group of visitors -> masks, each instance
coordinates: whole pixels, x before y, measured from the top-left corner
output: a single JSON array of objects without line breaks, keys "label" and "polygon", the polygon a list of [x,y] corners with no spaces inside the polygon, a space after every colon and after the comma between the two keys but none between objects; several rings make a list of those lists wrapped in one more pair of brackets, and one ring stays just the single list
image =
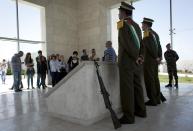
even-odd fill
[{"label": "group of visitors", "polygon": [[[38,51],[38,55],[35,59],[35,61],[37,65],[37,88],[43,87],[41,88],[45,89],[47,87],[45,83],[47,74],[51,76],[52,85],[53,87],[63,78],[67,75],[67,73],[74,69],[81,61],[94,61],[94,60],[98,61],[101,59],[97,56],[95,48],[91,50],[91,54],[90,57],[87,53],[86,49],[84,49],[83,48],[81,57],[79,59],[78,52],[79,51],[73,51],[73,55],[69,57],[67,63],[65,62],[64,57],[63,55],[57,54],[53,54],[49,56],[48,55],[48,60],[43,55],[41,50]],[[19,51],[18,53],[13,56],[11,60],[12,70],[14,78],[14,83],[12,88],[10,89],[14,89],[17,92],[22,91],[21,88],[23,86],[21,78],[22,66],[22,64],[25,64],[26,69],[27,81],[27,89],[30,89],[30,85],[32,90],[33,88],[34,90],[34,82],[33,78],[35,73],[34,62],[30,52],[26,53],[26,55],[23,63],[20,58],[24,55],[23,51]],[[115,63],[117,57],[115,52],[113,48],[112,47],[112,42],[107,40],[106,44],[106,48],[107,48],[104,52],[104,56],[101,60],[108,62]],[[3,67],[3,64],[1,64],[1,67]],[[6,78],[2,79],[3,80]]]},{"label": "group of visitors", "polygon": [[64,56],[63,55],[55,54],[57,55],[53,54],[50,57],[49,55],[48,64],[48,70],[51,76],[52,80],[52,85],[53,87],[63,78],[67,75],[67,66],[64,60]]},{"label": "group of visitors", "polygon": [[[82,54],[79,60],[78,52],[76,51],[74,51],[72,56],[69,57],[67,64],[69,68],[69,72],[70,71],[76,67],[79,63],[81,61],[100,61],[100,57],[98,57],[98,56],[95,49],[93,49],[95,48],[91,49],[91,53],[90,57],[87,53],[86,49],[84,49],[82,50]],[[117,56],[114,49],[112,47],[112,43],[111,41],[107,41],[106,44],[106,48],[107,48],[104,52],[104,58],[103,56],[102,61],[114,63],[117,61]]]}]

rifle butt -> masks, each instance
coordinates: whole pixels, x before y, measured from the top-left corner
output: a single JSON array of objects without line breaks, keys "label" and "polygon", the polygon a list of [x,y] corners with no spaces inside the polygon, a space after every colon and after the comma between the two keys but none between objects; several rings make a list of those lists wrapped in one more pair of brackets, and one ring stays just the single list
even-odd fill
[{"label": "rifle butt", "polygon": [[121,127],[121,124],[117,116],[113,110],[111,109],[109,109],[111,114],[112,122],[113,120],[114,129],[117,129]]}]

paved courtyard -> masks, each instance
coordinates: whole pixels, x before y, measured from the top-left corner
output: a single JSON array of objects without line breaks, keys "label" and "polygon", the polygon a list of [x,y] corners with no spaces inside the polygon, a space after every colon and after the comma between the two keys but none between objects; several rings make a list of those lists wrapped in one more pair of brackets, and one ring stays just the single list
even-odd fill
[{"label": "paved courtyard", "polygon": [[[43,95],[48,89],[44,90],[40,90],[36,89],[32,90],[26,90],[26,85],[23,92],[15,93],[9,90],[12,84],[12,78],[8,77],[5,85],[0,84],[0,131],[100,131],[110,131],[114,130],[110,118],[107,118],[93,125],[89,126],[84,126],[76,124],[53,117],[47,112],[47,108],[46,101]],[[173,89],[168,89],[164,87],[163,88],[164,84],[162,84],[162,93],[167,97],[167,102],[160,105],[156,107],[147,107],[148,117],[144,119],[136,117],[136,121],[135,124],[129,125],[124,125],[118,130],[123,131],[185,131],[193,131],[193,85],[189,84],[180,84],[179,90]],[[23,80],[24,84],[26,84],[26,80]]]}]

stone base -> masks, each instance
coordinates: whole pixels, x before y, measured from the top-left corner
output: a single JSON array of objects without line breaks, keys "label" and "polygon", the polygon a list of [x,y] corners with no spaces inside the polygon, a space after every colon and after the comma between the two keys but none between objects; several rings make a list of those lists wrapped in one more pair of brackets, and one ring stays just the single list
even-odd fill
[{"label": "stone base", "polygon": [[[48,110],[53,116],[58,117],[62,119],[81,124],[85,125],[89,125],[101,120],[110,115],[109,111],[105,108],[103,97],[100,92],[100,88],[96,72],[96,69],[93,62],[85,62],[81,64],[71,72],[50,91],[46,94],[47,100]],[[100,65],[99,69],[106,88],[110,95],[109,98],[112,104],[112,108],[117,111],[120,109],[120,100],[119,79],[118,68],[116,64],[99,63]]]}]

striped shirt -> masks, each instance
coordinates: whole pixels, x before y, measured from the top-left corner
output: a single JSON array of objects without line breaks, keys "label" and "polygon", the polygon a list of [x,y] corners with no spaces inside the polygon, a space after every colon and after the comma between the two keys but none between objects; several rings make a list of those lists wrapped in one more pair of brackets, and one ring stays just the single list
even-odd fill
[{"label": "striped shirt", "polygon": [[114,63],[116,62],[116,55],[115,50],[111,47],[107,48],[104,52],[104,61]]}]

